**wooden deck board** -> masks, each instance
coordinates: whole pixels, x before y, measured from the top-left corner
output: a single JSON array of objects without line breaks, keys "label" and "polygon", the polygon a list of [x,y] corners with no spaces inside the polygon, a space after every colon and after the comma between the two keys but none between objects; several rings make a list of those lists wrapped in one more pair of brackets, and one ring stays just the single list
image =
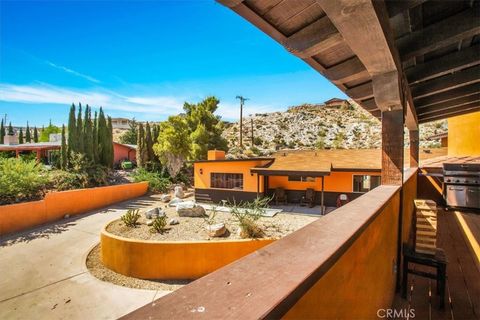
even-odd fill
[{"label": "wooden deck board", "polygon": [[[447,283],[445,299],[445,306],[443,310],[438,309],[439,299],[436,293],[436,282],[432,280],[409,274],[409,284],[412,288],[411,294],[407,294],[407,300],[396,297],[394,303],[394,308],[398,310],[404,308],[406,304],[415,310],[416,319],[480,319],[480,273],[475,263],[475,259],[472,252],[467,244],[454,212],[439,210],[438,219],[438,233],[437,246],[444,249],[448,261],[447,270]],[[476,233],[480,224],[480,215],[469,214],[466,220],[471,227],[472,233]],[[426,271],[423,266],[418,266],[422,271]]]}]

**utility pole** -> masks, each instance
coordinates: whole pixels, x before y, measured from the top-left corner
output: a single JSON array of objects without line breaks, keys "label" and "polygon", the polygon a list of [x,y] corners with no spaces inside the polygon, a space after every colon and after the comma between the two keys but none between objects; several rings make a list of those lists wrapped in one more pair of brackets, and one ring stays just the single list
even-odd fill
[{"label": "utility pole", "polygon": [[245,101],[250,99],[246,98],[242,97],[244,96],[235,96],[237,97],[235,98],[240,100],[240,147],[243,148],[242,136],[243,124],[243,106]]}]

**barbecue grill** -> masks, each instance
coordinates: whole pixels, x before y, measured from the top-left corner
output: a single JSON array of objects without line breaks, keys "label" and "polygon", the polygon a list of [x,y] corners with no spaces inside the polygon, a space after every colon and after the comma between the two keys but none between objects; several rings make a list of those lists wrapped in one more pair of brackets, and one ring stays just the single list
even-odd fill
[{"label": "barbecue grill", "polygon": [[443,163],[444,187],[444,197],[448,207],[458,207],[465,208],[480,209],[480,163]]}]

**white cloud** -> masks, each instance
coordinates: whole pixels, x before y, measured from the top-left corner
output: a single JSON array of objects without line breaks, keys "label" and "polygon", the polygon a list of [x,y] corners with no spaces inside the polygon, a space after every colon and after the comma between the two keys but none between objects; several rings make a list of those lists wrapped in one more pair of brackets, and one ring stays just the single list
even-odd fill
[{"label": "white cloud", "polygon": [[92,82],[96,83],[100,83],[100,80],[99,80],[88,75],[86,75],[71,69],[64,66],[58,65],[49,61],[45,61],[48,65],[55,68],[74,75],[78,77],[80,77]]},{"label": "white cloud", "polygon": [[[235,120],[239,119],[240,115],[240,107],[239,103],[220,102],[217,112],[218,115],[227,120]],[[279,109],[269,105],[265,105],[249,103],[248,104],[248,100],[243,107],[243,118],[251,114],[272,112]]]}]

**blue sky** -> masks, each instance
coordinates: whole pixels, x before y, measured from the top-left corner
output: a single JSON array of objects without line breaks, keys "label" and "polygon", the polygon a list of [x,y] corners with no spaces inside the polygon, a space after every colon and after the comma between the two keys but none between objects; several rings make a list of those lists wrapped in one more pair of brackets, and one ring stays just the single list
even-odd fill
[{"label": "blue sky", "polygon": [[0,115],[7,114],[14,125],[25,125],[28,120],[33,125],[48,124],[49,120],[58,125],[66,122],[69,105],[73,102],[87,103],[96,108],[102,106],[109,115],[157,121],[180,112],[184,101],[195,102],[209,95],[216,95],[222,104],[217,113],[227,120],[235,120],[239,114],[237,95],[248,97],[245,114],[282,110],[294,104],[322,102],[334,96],[345,97],[343,93],[303,62],[289,53],[272,39],[233,12],[212,0],[186,1],[24,1],[0,1]]}]

